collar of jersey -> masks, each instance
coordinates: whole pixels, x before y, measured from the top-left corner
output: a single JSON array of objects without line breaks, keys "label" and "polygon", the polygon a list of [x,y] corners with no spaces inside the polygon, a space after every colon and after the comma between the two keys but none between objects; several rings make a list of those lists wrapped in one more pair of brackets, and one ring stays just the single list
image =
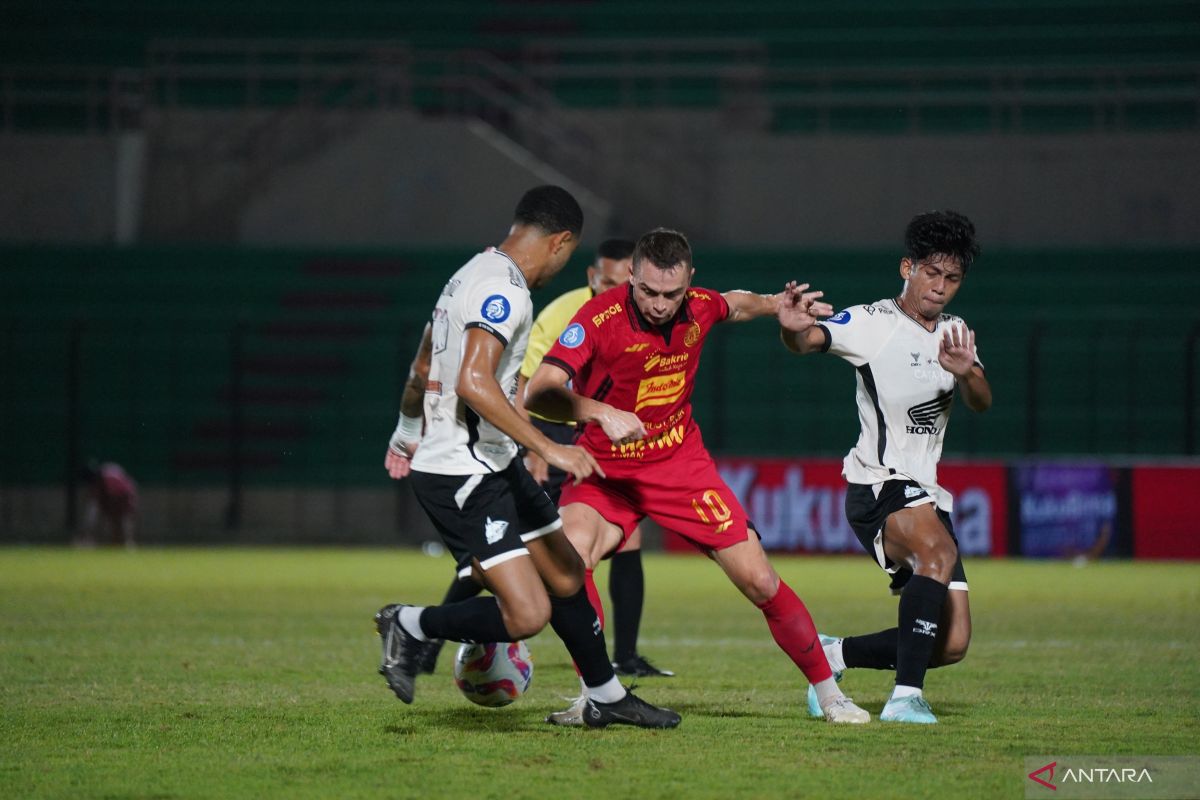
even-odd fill
[{"label": "collar of jersey", "polygon": [[662,333],[664,337],[669,339],[669,333],[677,323],[692,321],[687,293],[691,291],[690,287],[685,293],[684,300],[677,313],[669,322],[662,326],[656,326],[645,319],[637,305],[634,296],[632,283],[627,288],[627,313],[632,327],[648,332]]},{"label": "collar of jersey", "polygon": [[516,270],[522,282],[522,287],[520,288],[529,289],[524,275],[519,266],[512,257],[497,247],[495,247],[492,251],[508,259]]},{"label": "collar of jersey", "polygon": [[893,298],[889,298],[898,311],[902,316],[907,318],[923,330],[926,334],[935,334],[944,314],[940,314],[934,330],[930,332],[920,321],[908,314],[898,302]]}]

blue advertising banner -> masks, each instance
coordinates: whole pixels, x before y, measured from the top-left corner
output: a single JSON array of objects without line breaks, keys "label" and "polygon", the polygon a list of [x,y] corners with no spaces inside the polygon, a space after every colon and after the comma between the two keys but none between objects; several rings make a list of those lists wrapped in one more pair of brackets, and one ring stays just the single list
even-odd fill
[{"label": "blue advertising banner", "polygon": [[1094,463],[1042,463],[1014,465],[1010,481],[1014,496],[1019,547],[1011,549],[1016,554],[1034,557],[1095,557],[1128,553],[1129,528],[1125,521],[1127,514],[1127,478],[1121,469]]}]

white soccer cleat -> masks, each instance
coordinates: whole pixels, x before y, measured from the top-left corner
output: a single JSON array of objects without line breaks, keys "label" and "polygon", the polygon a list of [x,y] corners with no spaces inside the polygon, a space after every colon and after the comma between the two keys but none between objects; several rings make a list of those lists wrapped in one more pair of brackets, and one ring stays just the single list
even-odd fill
[{"label": "white soccer cleat", "polygon": [[855,705],[851,699],[843,695],[843,696],[832,701],[824,710],[824,717],[828,722],[838,724],[864,724],[870,722],[870,713]]},{"label": "white soccer cleat", "polygon": [[550,713],[544,721],[553,725],[580,727],[584,726],[583,713],[588,697],[584,694],[572,700],[571,706],[564,710]]},{"label": "white soccer cleat", "polygon": [[898,722],[922,724],[936,724],[937,720],[928,703],[922,695],[912,695],[902,698],[893,697],[889,699],[880,715],[880,720],[887,722]]}]

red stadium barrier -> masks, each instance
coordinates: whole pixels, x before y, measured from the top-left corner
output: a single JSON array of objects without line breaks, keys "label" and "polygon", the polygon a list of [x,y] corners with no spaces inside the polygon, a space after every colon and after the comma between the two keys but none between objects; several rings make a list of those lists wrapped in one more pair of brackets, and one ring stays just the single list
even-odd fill
[{"label": "red stadium barrier", "polygon": [[1134,554],[1136,558],[1159,559],[1200,559],[1200,538],[1197,534],[1197,524],[1200,519],[1200,467],[1183,466],[1173,467],[1137,466],[1132,469],[1132,515],[1134,538]]}]

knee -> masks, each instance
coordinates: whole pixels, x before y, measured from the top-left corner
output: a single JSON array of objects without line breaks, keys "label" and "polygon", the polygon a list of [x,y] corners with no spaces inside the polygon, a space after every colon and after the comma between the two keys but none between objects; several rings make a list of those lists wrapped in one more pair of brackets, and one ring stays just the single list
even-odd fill
[{"label": "knee", "polygon": [[916,553],[916,563],[913,569],[914,573],[936,580],[941,583],[949,585],[958,556],[957,548],[952,541],[938,543]]},{"label": "knee", "polygon": [[571,570],[563,574],[552,576],[546,580],[546,586],[549,593],[558,598],[570,598],[584,588],[585,572],[581,562],[578,570]]},{"label": "knee", "polygon": [[779,591],[780,579],[773,569],[767,567],[756,571],[747,577],[739,588],[754,604],[760,606],[770,601]]},{"label": "knee", "polygon": [[513,641],[523,640],[532,637],[545,628],[549,621],[551,610],[548,598],[541,598],[539,602],[527,603],[516,609],[504,609],[503,616],[505,627]]}]

